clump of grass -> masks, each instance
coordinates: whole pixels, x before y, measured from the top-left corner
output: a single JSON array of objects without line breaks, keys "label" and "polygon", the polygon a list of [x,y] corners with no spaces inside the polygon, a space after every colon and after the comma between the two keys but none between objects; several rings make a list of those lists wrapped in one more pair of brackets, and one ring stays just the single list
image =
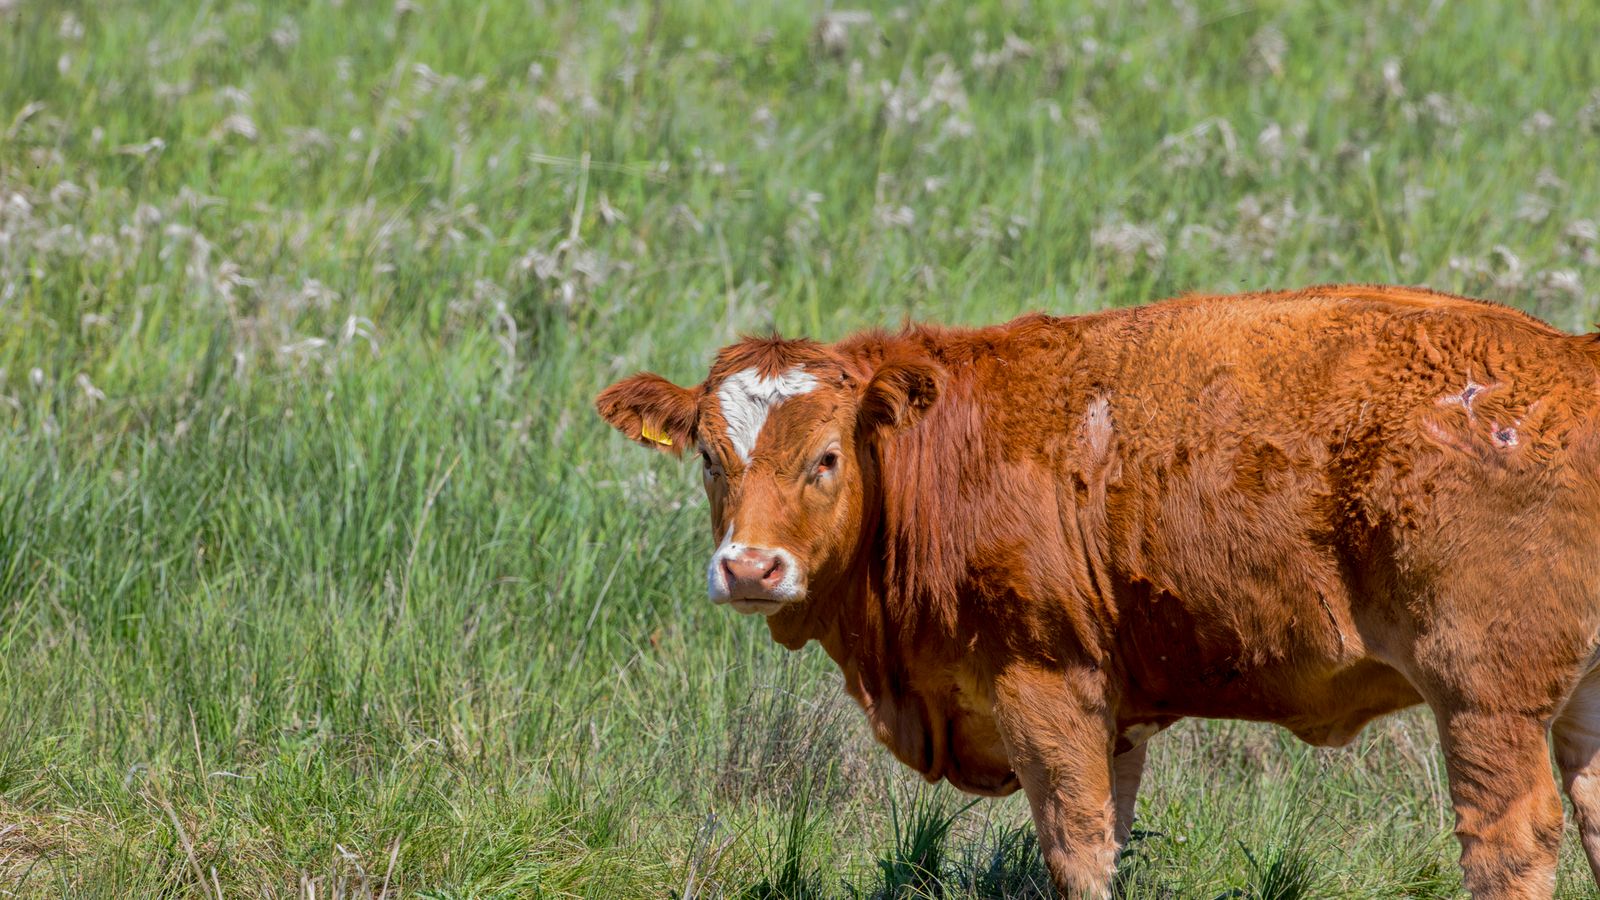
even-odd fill
[{"label": "clump of grass", "polygon": [[813,842],[823,826],[821,814],[815,809],[818,786],[810,777],[804,777],[787,798],[789,809],[776,842],[768,848],[764,858],[764,867],[768,873],[758,882],[739,894],[745,900],[821,900],[827,896],[821,867],[816,859]]},{"label": "clump of grass", "polygon": [[1316,827],[1316,806],[1303,798],[1308,780],[1315,776],[1316,762],[1310,757],[1301,753],[1290,765],[1283,780],[1259,801],[1272,811],[1276,819],[1275,828],[1254,848],[1237,838],[1233,841],[1248,864],[1244,883],[1223,895],[1258,900],[1306,900],[1328,896],[1333,874],[1322,839]]},{"label": "clump of grass", "polygon": [[947,862],[950,858],[949,840],[952,829],[959,817],[977,803],[976,799],[959,805],[952,800],[947,788],[917,784],[911,793],[909,804],[903,807],[894,790],[887,793],[893,841],[888,853],[878,860],[879,886],[872,896],[888,900],[943,896],[947,888]]},{"label": "clump of grass", "polygon": [[1326,879],[1318,857],[1300,842],[1290,841],[1270,844],[1259,856],[1243,845],[1240,849],[1248,859],[1250,868],[1250,881],[1235,895],[1253,900],[1303,900],[1323,896],[1320,890]]},{"label": "clump of grass", "polygon": [[1402,853],[1397,867],[1401,869],[1391,879],[1395,896],[1409,900],[1440,900],[1458,895],[1461,885],[1461,873],[1451,858],[1437,852],[1417,857],[1406,858]]},{"label": "clump of grass", "polygon": [[[789,802],[788,794],[799,788],[825,792],[814,801],[830,808],[854,787],[848,770],[860,714],[842,690],[820,693],[811,689],[810,673],[792,659],[780,659],[774,664],[756,664],[759,680],[738,698],[726,722],[715,789],[718,801],[743,803],[763,799]],[[832,777],[819,780],[818,774],[832,772]]]},{"label": "clump of grass", "polygon": [[1170,900],[1179,896],[1173,888],[1161,879],[1158,855],[1152,845],[1166,836],[1160,832],[1135,826],[1120,852],[1112,888],[1113,897],[1119,900]]},{"label": "clump of grass", "polygon": [[1053,900],[1055,895],[1039,847],[1037,835],[1031,824],[1013,824],[986,829],[984,837],[967,849],[961,865],[957,868],[956,879],[962,895],[995,900]]}]

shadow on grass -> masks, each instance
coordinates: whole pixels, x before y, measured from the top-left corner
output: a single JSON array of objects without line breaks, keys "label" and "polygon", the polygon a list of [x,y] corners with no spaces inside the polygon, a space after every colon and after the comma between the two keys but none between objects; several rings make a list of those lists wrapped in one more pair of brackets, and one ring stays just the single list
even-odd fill
[{"label": "shadow on grass", "polygon": [[1036,833],[1031,824],[1019,824],[991,829],[978,844],[967,851],[960,866],[953,874],[958,896],[981,898],[1003,898],[1007,900],[1054,900],[1055,895],[1045,868]]},{"label": "shadow on grass", "polygon": [[[1033,825],[1027,822],[987,827],[976,837],[956,826],[977,801],[963,802],[947,790],[919,785],[911,795],[888,796],[893,831],[871,874],[852,883],[831,874],[819,849],[826,818],[820,798],[826,795],[828,785],[805,782],[792,793],[787,813],[765,859],[758,882],[732,895],[750,900],[814,900],[836,897],[869,900],[1051,900],[1055,898]],[[1250,844],[1234,841],[1243,858],[1225,890],[1175,882],[1166,834],[1148,829],[1135,829],[1119,856],[1111,895],[1118,900],[1303,900],[1350,894],[1310,814],[1300,808],[1285,809],[1278,830]],[[1444,866],[1419,866],[1394,896],[1432,899],[1451,894],[1451,874]]]},{"label": "shadow on grass", "polygon": [[[935,897],[977,900],[1054,900],[1058,896],[1051,883],[1033,825],[1028,822],[989,828],[979,839],[961,848],[945,848],[954,818],[972,805],[968,804],[945,816],[943,808],[923,799],[920,815],[911,815],[912,826],[901,835],[895,856],[879,862],[883,882],[872,892],[857,895],[882,900]],[[1120,857],[1112,891],[1117,900],[1170,900],[1179,896],[1158,880],[1145,840],[1161,835],[1137,830]]]}]

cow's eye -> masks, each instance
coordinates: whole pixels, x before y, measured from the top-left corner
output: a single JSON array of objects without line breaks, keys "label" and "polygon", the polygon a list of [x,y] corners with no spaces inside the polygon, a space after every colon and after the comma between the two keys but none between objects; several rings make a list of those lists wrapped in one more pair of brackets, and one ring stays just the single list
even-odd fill
[{"label": "cow's eye", "polygon": [[716,462],[707,451],[702,450],[700,453],[705,473],[709,477],[713,477],[719,474],[719,468]]},{"label": "cow's eye", "polygon": [[839,462],[839,454],[835,451],[830,450],[823,454],[818,461],[816,469],[818,475],[823,474],[833,471],[837,466]]}]

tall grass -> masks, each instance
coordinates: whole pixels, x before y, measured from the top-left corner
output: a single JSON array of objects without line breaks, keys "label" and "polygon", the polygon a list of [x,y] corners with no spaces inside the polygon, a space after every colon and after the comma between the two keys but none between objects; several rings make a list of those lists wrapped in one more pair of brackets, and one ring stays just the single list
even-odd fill
[{"label": "tall grass", "polygon": [[[721,342],[773,327],[826,339],[908,318],[987,323],[1033,308],[1070,313],[1170,294],[1343,280],[1411,281],[1491,296],[1579,329],[1596,317],[1600,268],[1600,80],[1593,4],[1480,5],[865,3],[550,3],[515,0],[72,2],[0,1],[0,890],[27,896],[743,896],[765,884],[870,896],[905,859],[930,872],[917,889],[952,896],[1037,896],[1023,802],[938,800],[946,821],[908,858],[891,803],[911,782],[872,742],[820,653],[785,654],[755,621],[730,617],[700,599],[706,515],[691,475],[608,434],[587,407],[599,387],[640,367],[692,382]],[[1147,836],[1126,859],[1128,895],[1210,897],[1304,869],[1322,896],[1447,896],[1458,889],[1442,778],[1427,719],[1413,715],[1379,726],[1349,750],[1316,754],[1260,726],[1187,724],[1157,739],[1140,818]],[[1288,801],[1316,810],[1305,844],[1284,841],[1279,812]],[[1569,845],[1561,890],[1587,897]]]}]

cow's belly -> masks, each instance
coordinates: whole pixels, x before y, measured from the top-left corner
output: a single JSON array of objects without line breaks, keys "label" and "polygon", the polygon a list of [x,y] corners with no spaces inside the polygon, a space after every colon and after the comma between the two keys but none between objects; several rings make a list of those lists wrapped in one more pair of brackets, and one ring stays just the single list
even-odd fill
[{"label": "cow's belly", "polygon": [[[1356,610],[1371,605],[1356,602],[1335,555],[1289,524],[1308,518],[1301,499],[1285,500],[1270,493],[1244,505],[1242,534],[1220,538],[1204,529],[1168,527],[1180,518],[1169,509],[1124,523],[1129,533],[1140,536],[1139,550],[1125,550],[1107,581],[1117,614],[1114,651],[1125,683],[1124,700],[1138,715],[1242,719],[1277,723],[1317,746],[1347,744],[1370,719],[1418,703],[1422,699],[1404,675],[1379,658],[1392,627],[1380,621],[1358,621]],[[1203,509],[1199,522],[1220,516],[1224,502],[1181,480],[1168,486],[1167,507]]]},{"label": "cow's belly", "polygon": [[1401,673],[1381,662],[1369,659],[1341,671],[1334,676],[1302,687],[1296,713],[1276,721],[1307,742],[1319,746],[1341,746],[1353,740],[1364,726],[1374,718],[1420,703],[1422,699],[1413,686]]},{"label": "cow's belly", "polygon": [[1136,689],[1128,690],[1121,717],[1125,720],[1140,721],[1163,716],[1238,719],[1269,722],[1286,728],[1308,743],[1319,746],[1341,746],[1352,740],[1371,719],[1420,703],[1422,698],[1400,672],[1377,660],[1368,658],[1331,670],[1288,662],[1278,665],[1233,668],[1228,684],[1195,687],[1179,685],[1159,694]]}]

